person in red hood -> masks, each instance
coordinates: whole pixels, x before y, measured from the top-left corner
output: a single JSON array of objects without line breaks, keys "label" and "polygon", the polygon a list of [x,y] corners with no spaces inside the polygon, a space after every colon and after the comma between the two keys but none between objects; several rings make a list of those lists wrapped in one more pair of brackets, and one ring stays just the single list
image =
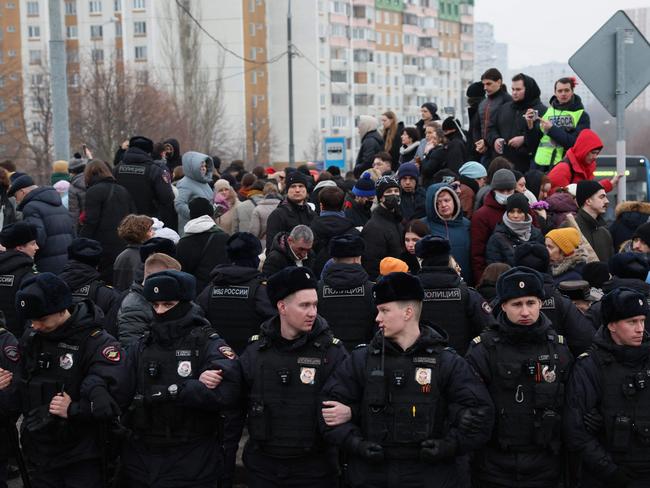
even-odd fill
[{"label": "person in red hood", "polygon": [[[565,187],[572,183],[577,183],[584,180],[593,180],[596,167],[596,158],[602,149],[603,145],[602,141],[598,135],[590,129],[583,129],[580,133],[573,147],[568,150],[564,159],[555,165],[548,175],[551,182],[551,193],[553,193],[559,188]],[[607,179],[599,180],[606,192],[610,192],[617,183],[621,176],[616,174],[611,180]]]}]

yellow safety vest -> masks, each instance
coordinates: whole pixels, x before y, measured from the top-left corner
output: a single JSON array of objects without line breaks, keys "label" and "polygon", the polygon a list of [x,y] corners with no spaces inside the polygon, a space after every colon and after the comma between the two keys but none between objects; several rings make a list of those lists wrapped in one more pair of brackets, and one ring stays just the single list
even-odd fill
[{"label": "yellow safety vest", "polygon": [[[548,134],[544,134],[540,141],[538,148],[535,155],[535,163],[542,166],[550,166],[554,165],[564,157],[565,149],[561,146],[555,143]],[[541,118],[552,122],[554,126],[566,129],[575,129],[585,109],[573,111],[563,110],[558,110],[550,106]]]}]

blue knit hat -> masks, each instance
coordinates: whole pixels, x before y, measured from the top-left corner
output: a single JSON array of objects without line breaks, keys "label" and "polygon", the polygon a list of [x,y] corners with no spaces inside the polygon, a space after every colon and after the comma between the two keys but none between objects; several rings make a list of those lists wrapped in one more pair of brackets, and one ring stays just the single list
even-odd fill
[{"label": "blue knit hat", "polygon": [[355,196],[362,197],[374,197],[376,194],[375,184],[371,178],[370,173],[364,172],[359,180],[357,181],[352,190],[352,192]]},{"label": "blue knit hat", "polygon": [[483,165],[478,162],[474,161],[469,161],[462,165],[459,170],[459,174],[468,178],[475,179],[486,177],[487,173],[486,169]]},{"label": "blue knit hat", "polygon": [[397,174],[398,181],[407,176],[414,177],[416,180],[419,176],[419,169],[415,163],[405,163],[400,165]]}]

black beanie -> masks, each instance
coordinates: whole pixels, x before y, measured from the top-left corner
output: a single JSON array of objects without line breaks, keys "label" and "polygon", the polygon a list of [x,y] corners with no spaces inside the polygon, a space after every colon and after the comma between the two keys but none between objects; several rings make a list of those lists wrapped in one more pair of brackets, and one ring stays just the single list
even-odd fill
[{"label": "black beanie", "polygon": [[577,183],[576,194],[576,201],[578,208],[582,207],[586,201],[588,199],[599,191],[603,189],[602,185],[597,181],[593,180],[584,180]]},{"label": "black beanie", "polygon": [[524,214],[528,214],[530,209],[528,198],[524,194],[515,192],[508,197],[506,204],[506,212],[509,212],[513,209],[517,209],[521,210]]},{"label": "black beanie", "polygon": [[542,243],[527,242],[515,247],[514,256],[514,262],[516,266],[525,266],[541,273],[547,273],[550,263],[550,257],[547,248]]},{"label": "black beanie", "polygon": [[637,238],[644,242],[646,245],[650,246],[650,222],[647,222],[637,227],[633,235],[633,239]]},{"label": "black beanie", "polygon": [[88,265],[96,268],[101,259],[103,250],[101,245],[98,241],[81,237],[74,239],[67,249],[69,259],[71,259]]},{"label": "black beanie", "polygon": [[628,252],[615,254],[610,258],[608,263],[610,273],[618,278],[627,279],[637,279],[645,282],[646,279],[650,270],[650,265],[646,253]]},{"label": "black beanie", "polygon": [[477,81],[469,85],[466,91],[466,96],[469,98],[484,98],[486,93],[483,85],[481,81]]},{"label": "black beanie", "polygon": [[214,208],[212,203],[208,199],[200,197],[198,197],[191,200],[188,205],[190,214],[190,220],[206,215],[212,217],[214,213]]}]

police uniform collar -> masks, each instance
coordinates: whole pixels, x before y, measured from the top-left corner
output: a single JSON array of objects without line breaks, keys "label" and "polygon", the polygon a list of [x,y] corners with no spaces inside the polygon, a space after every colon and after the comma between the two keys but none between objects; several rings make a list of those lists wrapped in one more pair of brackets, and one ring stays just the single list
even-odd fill
[{"label": "police uniform collar", "polygon": [[317,316],[311,331],[300,336],[293,340],[287,340],[282,337],[280,331],[280,316],[276,315],[262,324],[260,327],[260,334],[261,338],[266,338],[268,343],[273,342],[279,345],[284,349],[292,350],[302,347],[308,342],[313,340],[330,329],[326,321],[322,317]]},{"label": "police uniform collar", "polygon": [[647,331],[644,335],[643,341],[640,346],[624,346],[616,344],[613,340],[607,326],[602,325],[594,336],[593,343],[595,347],[599,350],[601,354],[608,354],[612,356],[614,360],[622,364],[633,366],[637,366],[647,362],[650,358],[650,337]]},{"label": "police uniform collar", "polygon": [[531,342],[535,343],[544,341],[548,332],[551,327],[550,322],[547,317],[540,312],[540,316],[537,322],[531,325],[524,326],[512,323],[507,317],[504,312],[500,312],[498,318],[498,331],[502,338],[511,343],[526,343]]}]

